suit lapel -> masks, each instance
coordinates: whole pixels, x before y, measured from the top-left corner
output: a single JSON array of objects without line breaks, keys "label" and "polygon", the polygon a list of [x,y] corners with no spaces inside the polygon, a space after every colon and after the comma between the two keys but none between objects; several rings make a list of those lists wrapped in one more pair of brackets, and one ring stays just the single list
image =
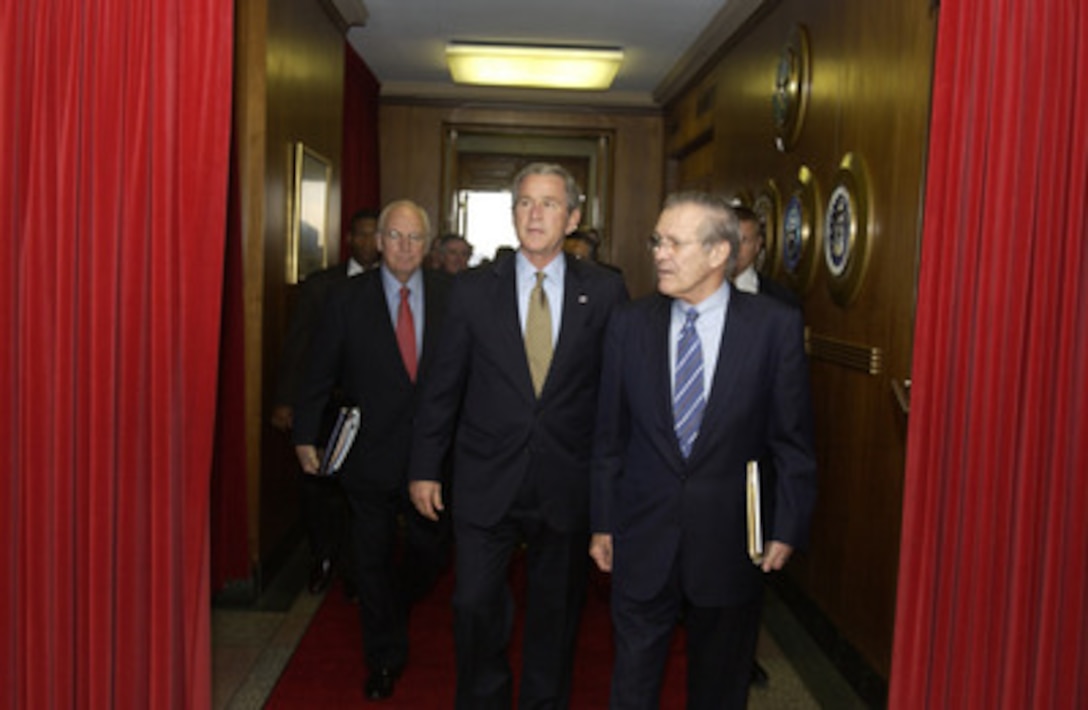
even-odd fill
[{"label": "suit lapel", "polygon": [[532,403],[536,400],[526,354],[518,307],[519,296],[516,279],[516,257],[510,256],[499,261],[493,268],[495,279],[490,301],[495,307],[495,321],[491,325],[497,329],[498,339],[496,345],[503,353],[498,362],[510,363],[511,371],[511,379],[519,383],[523,395]]},{"label": "suit lapel", "polygon": [[422,270],[424,315],[422,345],[422,351],[420,359],[421,370],[424,361],[429,360],[437,339],[437,335],[441,326],[441,320],[439,315],[445,294],[440,292],[441,287],[437,282],[433,274],[426,270]]},{"label": "suit lapel", "polygon": [[564,368],[569,360],[578,361],[578,334],[583,331],[591,304],[590,297],[585,288],[584,270],[579,262],[563,254],[559,257],[566,259],[566,266],[564,284],[564,295],[561,313],[560,332],[555,346],[551,368],[555,370]]},{"label": "suit lapel", "polygon": [[374,329],[367,337],[373,336],[377,344],[385,351],[380,357],[382,362],[395,362],[400,366],[396,368],[401,374],[406,382],[410,380],[397,344],[395,329],[391,319],[380,269],[375,269],[364,273],[356,278],[368,278],[367,287],[367,302],[363,309],[363,313],[372,313]]},{"label": "suit lapel", "polygon": [[712,438],[718,429],[718,423],[722,418],[735,394],[743,373],[747,371],[744,363],[751,350],[753,341],[751,313],[748,307],[749,303],[736,290],[732,290],[725,321],[715,371],[708,395],[699,437],[696,441],[692,454],[693,459],[701,449],[700,442],[705,436]]},{"label": "suit lapel", "polygon": [[646,330],[647,341],[640,344],[647,354],[648,380],[649,390],[657,400],[651,410],[658,413],[656,424],[661,438],[665,442],[676,469],[683,468],[684,462],[675,433],[672,400],[672,379],[670,363],[670,334],[672,299],[660,295],[655,297],[654,302],[648,313],[649,326]]}]

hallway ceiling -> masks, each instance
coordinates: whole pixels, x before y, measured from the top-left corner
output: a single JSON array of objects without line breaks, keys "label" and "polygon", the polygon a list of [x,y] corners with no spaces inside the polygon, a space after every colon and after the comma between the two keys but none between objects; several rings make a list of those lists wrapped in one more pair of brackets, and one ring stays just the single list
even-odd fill
[{"label": "hallway ceiling", "polygon": [[[659,104],[664,83],[690,67],[712,35],[717,43],[722,26],[739,25],[738,14],[748,15],[763,0],[553,0],[549,2],[528,2],[524,0],[364,0],[368,17],[364,25],[351,28],[347,39],[382,83],[382,96],[469,100],[648,106]],[[574,92],[458,86],[452,82],[445,64],[444,47],[451,40],[515,43],[622,46],[626,56],[611,90],[605,92]]]}]

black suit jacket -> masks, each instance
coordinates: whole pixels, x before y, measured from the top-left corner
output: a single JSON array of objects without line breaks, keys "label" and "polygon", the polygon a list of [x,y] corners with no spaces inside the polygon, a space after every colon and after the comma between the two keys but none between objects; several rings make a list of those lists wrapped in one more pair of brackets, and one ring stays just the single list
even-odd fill
[{"label": "black suit jacket", "polygon": [[678,560],[684,592],[699,606],[735,605],[755,599],[760,594],[762,574],[747,556],[746,523],[746,463],[771,455],[777,468],[777,483],[763,494],[775,502],[765,536],[799,547],[805,545],[816,492],[808,370],[800,311],[770,299],[732,289],[718,359],[700,431],[688,461],[681,455],[673,427],[669,356],[669,330],[672,299],[654,295],[618,312],[610,326],[605,349],[593,475],[592,530],[613,535],[613,580],[636,598],[648,599],[661,590]]},{"label": "black suit jacket", "polygon": [[540,492],[540,512],[556,530],[584,529],[588,521],[589,461],[593,434],[604,328],[615,307],[628,299],[621,275],[563,255],[566,260],[562,321],[551,367],[539,401],[534,394],[519,320],[516,285],[516,259],[512,257],[460,274],[455,282],[444,332],[431,376],[425,386],[416,428],[410,475],[411,480],[439,480],[443,457],[453,441],[454,518],[483,526],[496,524],[507,513],[531,467],[547,483]]},{"label": "black suit jacket", "polygon": [[759,292],[764,294],[797,308],[801,308],[803,304],[798,295],[790,288],[762,274],[757,274],[759,286]]},{"label": "black suit jacket", "polygon": [[321,411],[330,393],[338,387],[347,402],[361,408],[361,429],[339,475],[347,488],[374,488],[393,489],[404,485],[417,391],[426,379],[437,336],[444,318],[450,278],[438,272],[424,271],[424,330],[417,384],[411,381],[401,358],[382,283],[380,269],[373,269],[337,285],[330,293],[310,350],[306,377],[300,390],[295,409],[295,443],[323,446],[320,436]]},{"label": "black suit jacket", "polygon": [[277,375],[275,404],[293,405],[297,397],[300,383],[305,375],[308,348],[314,332],[321,319],[323,306],[326,298],[335,285],[346,280],[348,261],[311,274],[298,287],[298,296],[285,338]]}]

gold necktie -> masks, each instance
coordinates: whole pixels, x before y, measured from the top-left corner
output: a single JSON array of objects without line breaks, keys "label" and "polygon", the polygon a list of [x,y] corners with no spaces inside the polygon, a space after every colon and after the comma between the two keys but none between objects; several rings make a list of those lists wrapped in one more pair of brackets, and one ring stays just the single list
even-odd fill
[{"label": "gold necktie", "polygon": [[535,394],[539,397],[550,366],[553,353],[551,315],[546,293],[543,288],[544,272],[536,272],[536,283],[531,292],[526,317],[525,345]]}]

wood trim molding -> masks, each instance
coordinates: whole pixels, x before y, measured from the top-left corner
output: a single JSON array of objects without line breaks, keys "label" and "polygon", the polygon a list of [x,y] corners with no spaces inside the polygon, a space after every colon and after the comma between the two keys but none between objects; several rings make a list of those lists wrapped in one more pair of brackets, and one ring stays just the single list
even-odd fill
[{"label": "wood trim molding", "polygon": [[365,26],[368,19],[369,14],[363,0],[319,0],[321,5],[340,32],[346,35],[351,28]]},{"label": "wood trim molding", "polygon": [[765,5],[769,7],[775,5],[778,0],[729,0],[677,62],[653,92],[654,101],[661,105],[666,105],[678,96],[719,54],[739,32]]}]

